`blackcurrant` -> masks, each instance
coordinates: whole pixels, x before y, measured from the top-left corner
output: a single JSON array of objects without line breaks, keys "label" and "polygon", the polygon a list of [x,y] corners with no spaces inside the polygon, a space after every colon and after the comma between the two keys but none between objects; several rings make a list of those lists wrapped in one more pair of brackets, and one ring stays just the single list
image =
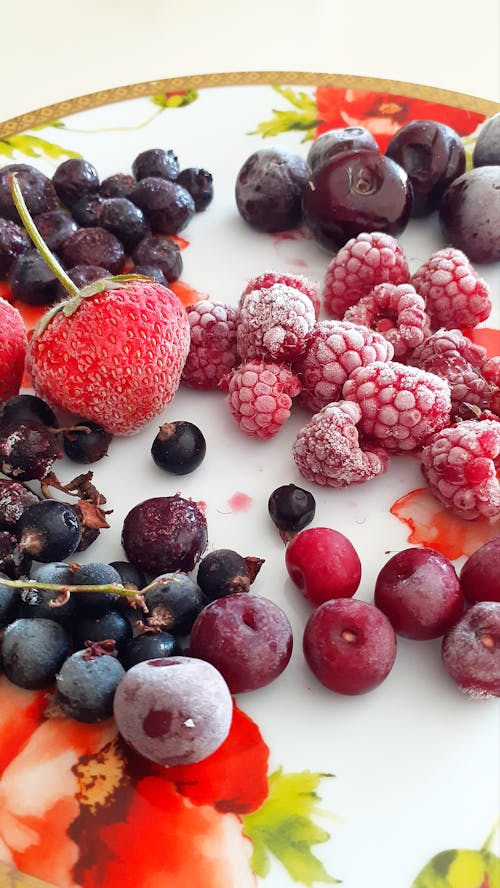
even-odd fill
[{"label": "blackcurrant", "polygon": [[179,421],[162,424],[150,450],[153,460],[163,470],[179,475],[188,474],[198,467],[204,459],[206,452],[206,441],[200,429],[195,425],[187,421]]}]

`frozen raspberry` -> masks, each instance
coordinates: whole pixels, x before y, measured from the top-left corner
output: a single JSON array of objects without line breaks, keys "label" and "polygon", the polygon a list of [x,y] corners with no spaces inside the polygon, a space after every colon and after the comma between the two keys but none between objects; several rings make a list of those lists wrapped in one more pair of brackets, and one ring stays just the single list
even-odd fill
[{"label": "frozen raspberry", "polygon": [[206,389],[216,389],[220,381],[237,363],[236,336],[238,314],[235,309],[220,302],[212,302],[208,300],[203,300],[186,308],[190,329],[190,349],[181,377],[183,383],[193,388]]},{"label": "frozen raspberry", "polygon": [[447,382],[433,374],[394,362],[376,362],[355,370],[343,386],[343,397],[359,404],[361,410],[360,433],[378,443],[391,452],[410,451],[425,443],[431,435],[448,425],[451,405],[450,390]]},{"label": "frozen raspberry", "polygon": [[291,400],[300,390],[300,384],[297,377],[287,368],[277,364],[255,361],[243,365],[235,369],[222,383],[222,387],[227,388],[229,392],[228,404],[232,414],[245,434],[263,439],[269,438],[275,435],[290,416]]},{"label": "frozen raspberry", "polygon": [[319,317],[320,309],[320,299],[317,285],[302,275],[296,275],[274,271],[268,271],[260,274],[255,277],[250,279],[240,298],[240,306],[246,295],[254,290],[264,289],[268,289],[276,284],[280,284],[297,289],[305,295],[309,297],[314,307],[316,319]]},{"label": "frozen raspberry", "polygon": [[472,418],[469,405],[475,405],[482,410],[489,407],[494,387],[484,377],[484,368],[487,363],[485,349],[473,343],[459,330],[449,330],[441,328],[426,339],[411,355],[411,365],[436,374],[447,381],[450,387],[452,408],[451,413],[452,417]]},{"label": "frozen raspberry", "polygon": [[430,322],[425,310],[425,301],[410,284],[395,285],[388,283],[376,285],[369,295],[364,296],[354,305],[349,307],[345,313],[344,320],[363,325],[381,333],[393,346],[395,360],[405,361],[414,349],[421,344],[430,331]]},{"label": "frozen raspberry", "polygon": [[393,358],[393,347],[384,336],[365,327],[347,321],[327,320],[316,323],[312,331],[305,355],[294,364],[294,370],[299,377],[302,387],[298,402],[316,412],[331,402],[340,400],[342,386],[352,371],[358,367],[367,365],[375,361],[385,361]]},{"label": "frozen raspberry", "polygon": [[431,491],[444,506],[463,519],[494,518],[500,515],[500,484],[496,474],[500,466],[500,422],[493,418],[460,422],[435,434],[421,453],[422,470]]},{"label": "frozen raspberry", "polygon": [[[500,388],[500,356],[495,356],[487,359],[481,366],[481,372],[484,378],[493,386]],[[477,348],[481,348],[480,346],[476,346]]]},{"label": "frozen raspberry", "polygon": [[293,446],[293,457],[302,476],[322,486],[337,488],[345,487],[352,483],[360,483],[368,480],[386,471],[390,462],[386,451],[381,448],[374,448],[370,451],[363,451],[359,446],[357,424],[361,418],[361,408],[352,402],[341,401],[334,404],[329,404],[312,417],[310,421],[299,433]]},{"label": "frozen raspberry", "polygon": [[237,332],[237,341],[239,354],[244,361],[260,358],[266,360],[281,362],[289,362],[298,358],[306,349],[308,337],[315,323],[315,313],[313,304],[308,296],[299,290],[284,284],[276,284],[267,289],[253,290],[246,295],[242,301]]},{"label": "frozen raspberry", "polygon": [[489,292],[489,288],[485,281],[480,279],[464,253],[454,248],[446,248],[435,253],[412,276],[410,282],[426,301],[426,307],[433,329],[444,327],[449,329],[456,328],[463,330],[468,327],[475,327],[478,323],[487,319],[492,307]]},{"label": "frozen raspberry", "polygon": [[354,304],[362,297],[370,293],[374,286],[386,282],[398,285],[409,281],[410,274],[405,256],[400,246],[392,236],[379,232],[361,234],[347,242],[331,261],[327,269],[323,294],[325,310],[334,317],[341,319],[348,307]]}]

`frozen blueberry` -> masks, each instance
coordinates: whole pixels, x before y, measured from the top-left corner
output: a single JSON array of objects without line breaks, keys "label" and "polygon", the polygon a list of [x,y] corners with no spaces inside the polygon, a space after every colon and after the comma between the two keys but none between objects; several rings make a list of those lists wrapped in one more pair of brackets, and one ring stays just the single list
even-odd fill
[{"label": "frozen blueberry", "polygon": [[125,674],[123,667],[115,657],[106,654],[93,656],[86,649],[76,652],[67,659],[56,678],[57,700],[63,711],[69,717],[81,722],[88,723],[99,722],[112,716],[114,698],[117,686]]},{"label": "frozen blueberry", "polygon": [[99,180],[97,172],[93,165],[85,160],[77,158],[71,158],[60,164],[53,175],[52,180],[54,187],[59,198],[66,206],[71,208],[81,197],[97,192],[99,188]]},{"label": "frozen blueberry", "polygon": [[244,163],[237,176],[235,188],[235,195],[238,211],[246,223],[259,231],[272,232],[292,229],[298,226],[302,219],[302,196],[309,177],[309,169],[307,163],[299,156],[282,149],[261,149],[252,154]]},{"label": "frozen blueberry", "polygon": [[161,178],[152,176],[143,179],[136,185],[130,196],[130,200],[141,209],[149,222],[153,233],[170,235],[176,234],[184,229],[191,220],[195,212],[195,205],[192,197],[186,189],[174,182]]},{"label": "frozen blueberry", "polygon": [[33,217],[39,214],[51,210],[58,208],[58,199],[52,181],[44,174],[31,165],[14,163],[4,166],[0,171],[0,216],[14,221],[19,224],[21,221],[13,200],[11,192],[11,175],[15,172],[17,181],[29,212]]},{"label": "frozen blueberry", "polygon": [[132,172],[137,180],[141,180],[148,177],[158,177],[174,181],[179,173],[179,164],[176,156],[172,150],[167,150],[159,148],[154,148],[145,150],[138,155],[133,162],[132,167]]},{"label": "frozen blueberry", "polygon": [[[98,280],[111,276],[111,272],[102,266],[92,265],[78,265],[67,270],[68,275],[78,288],[82,288]],[[68,297],[68,292],[62,284],[58,282],[55,301],[65,301]]]},{"label": "frozen blueberry", "polygon": [[60,248],[67,237],[77,230],[78,226],[72,217],[68,213],[63,210],[51,210],[35,217],[34,222],[41,236],[46,244],[52,252],[57,252]]},{"label": "frozen blueberry", "polygon": [[162,271],[167,282],[171,282],[177,280],[181,275],[183,268],[183,260],[178,246],[169,237],[151,236],[143,239],[136,247],[133,252],[132,257],[136,266],[146,266],[151,265],[158,268]]},{"label": "frozen blueberry", "polygon": [[190,193],[194,201],[196,213],[205,210],[212,200],[214,195],[213,180],[211,173],[204,169],[200,168],[186,168],[181,171],[178,176],[176,181]]},{"label": "frozen blueberry", "polygon": [[102,205],[99,219],[100,225],[116,236],[124,246],[127,252],[131,251],[138,242],[150,234],[150,227],[141,209],[126,198],[110,198],[105,200]]},{"label": "frozen blueberry", "polygon": [[71,212],[74,219],[77,224],[86,227],[95,227],[99,225],[99,221],[102,204],[104,199],[100,193],[93,193],[85,195],[76,201],[71,208]]},{"label": "frozen blueberry", "polygon": [[32,244],[30,239],[22,227],[11,220],[0,218],[0,279],[4,280],[7,276],[13,263],[17,257],[31,248]]},{"label": "frozen blueberry", "polygon": [[16,618],[20,604],[20,595],[19,590],[6,585],[2,584],[2,579],[9,579],[5,573],[0,572],[0,628],[10,623]]},{"label": "frozen blueberry", "polygon": [[119,274],[122,270],[125,263],[125,256],[124,247],[115,235],[100,226],[89,228],[81,228],[66,239],[61,249],[61,257],[65,267],[72,267],[78,265],[92,265],[108,268],[112,274]]},{"label": "frozen blueberry", "polygon": [[58,280],[37,249],[30,249],[18,256],[11,265],[8,280],[14,298],[31,305],[42,305],[49,304],[55,301],[57,290]]},{"label": "frozen blueberry", "polygon": [[110,176],[103,180],[101,184],[100,193],[103,198],[128,198],[136,183],[134,177],[128,174],[118,173]]},{"label": "frozen blueberry", "polygon": [[158,283],[166,287],[168,283],[161,268],[151,265],[143,264],[145,265],[137,265],[133,267],[132,273],[152,278]]},{"label": "frozen blueberry", "polygon": [[1,656],[4,673],[9,680],[22,688],[35,690],[44,688],[51,684],[70,651],[69,638],[62,626],[52,620],[40,619],[33,620],[20,618],[6,628],[2,641]]}]

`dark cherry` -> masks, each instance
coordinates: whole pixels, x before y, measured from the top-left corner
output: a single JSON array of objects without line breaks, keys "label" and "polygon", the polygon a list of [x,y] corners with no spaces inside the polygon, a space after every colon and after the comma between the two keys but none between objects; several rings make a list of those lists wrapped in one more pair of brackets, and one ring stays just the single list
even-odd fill
[{"label": "dark cherry", "polygon": [[480,166],[465,173],[453,181],[444,194],[439,209],[439,218],[443,235],[446,241],[454,247],[464,252],[471,262],[494,262],[500,260],[500,232],[499,217],[500,195],[500,166]]},{"label": "dark cherry", "polygon": [[100,193],[103,198],[113,198],[117,197],[124,198],[129,198],[131,192],[135,186],[136,181],[132,175],[122,173],[118,173],[110,176],[102,181],[100,189]]},{"label": "dark cherry", "polygon": [[104,200],[103,196],[99,193],[93,193],[85,195],[75,202],[71,208],[72,215],[77,224],[83,227],[95,227],[99,225],[99,221],[102,204]]},{"label": "dark cherry", "polygon": [[13,263],[17,257],[31,248],[31,241],[24,230],[18,224],[11,220],[0,218],[0,279],[4,280],[7,276]]},{"label": "dark cherry", "polygon": [[500,112],[485,122],[480,132],[475,145],[473,153],[473,166],[477,167],[495,165],[500,165]]},{"label": "dark cherry", "polygon": [[77,230],[78,226],[72,217],[65,210],[53,210],[41,214],[35,217],[34,221],[37,228],[44,241],[52,252],[57,252],[60,248],[67,237]]},{"label": "dark cherry", "polygon": [[96,193],[99,189],[99,179],[95,167],[87,161],[79,158],[71,158],[60,164],[53,175],[52,181],[58,196],[65,205],[70,208],[85,195]]},{"label": "dark cherry", "polygon": [[180,169],[177,157],[173,151],[160,148],[152,148],[141,152],[134,160],[132,166],[132,172],[137,180],[141,180],[148,177],[158,177],[173,181],[177,178]]},{"label": "dark cherry", "polygon": [[[111,272],[102,266],[92,265],[77,265],[67,270],[67,274],[76,285],[81,288],[98,280],[111,276]],[[65,301],[68,297],[68,292],[62,284],[58,282],[55,301]]]},{"label": "dark cherry", "polygon": [[132,254],[132,258],[137,266],[151,265],[157,267],[162,271],[167,282],[176,281],[180,276],[183,269],[183,262],[181,253],[179,247],[169,237],[151,236],[144,239],[137,245]]},{"label": "dark cherry", "polygon": [[413,189],[413,200],[412,215],[417,216],[424,216],[437,209],[443,194],[450,183],[465,171],[466,162],[464,146],[458,134],[451,128],[443,124],[430,120],[417,120],[411,122],[398,131],[387,146],[386,155],[400,165],[407,173]]},{"label": "dark cherry", "polygon": [[12,173],[15,173],[20,188],[29,212],[33,216],[58,208],[58,198],[51,180],[45,175],[31,165],[14,163],[4,166],[0,171],[0,216],[14,221],[19,224],[21,220],[13,201],[10,182]]},{"label": "dark cherry", "polygon": [[212,200],[214,195],[213,182],[213,178],[210,172],[202,168],[186,168],[181,171],[178,176],[176,181],[190,193],[194,201],[196,213],[205,210]]},{"label": "dark cherry", "polygon": [[12,264],[8,278],[8,282],[14,298],[31,305],[43,305],[55,302],[58,280],[37,249],[30,249],[20,255]]},{"label": "dark cherry", "polygon": [[169,235],[178,233],[186,227],[191,220],[195,212],[195,205],[193,199],[187,190],[176,183],[160,177],[147,177],[138,182],[130,196],[130,200],[141,209],[150,224],[153,233]]},{"label": "dark cherry", "polygon": [[108,268],[112,274],[119,274],[123,269],[125,262],[125,254],[123,246],[115,235],[101,227],[81,228],[70,236],[64,243],[61,250],[61,256],[66,268],[78,265],[95,265]]},{"label": "dark cherry", "polygon": [[235,188],[235,197],[238,210],[245,222],[259,231],[272,232],[293,229],[300,224],[302,217],[301,199],[309,177],[309,167],[302,158],[283,149],[262,149],[252,154],[244,163],[237,176]]},{"label": "dark cherry", "polygon": [[137,244],[141,240],[150,234],[150,227],[141,209],[126,198],[110,198],[103,201],[99,220],[100,226],[113,233],[121,242],[124,246],[126,251],[130,252]]},{"label": "dark cherry", "polygon": [[322,166],[306,185],[303,198],[304,220],[319,243],[330,250],[336,250],[349,240],[363,232],[380,231],[396,237],[405,229],[410,216],[412,204],[412,192],[407,173],[391,159],[370,149],[339,153]]},{"label": "dark cherry", "polygon": [[332,129],[318,136],[310,147],[307,157],[307,161],[312,173],[316,172],[322,165],[332,157],[343,151],[366,149],[378,151],[378,145],[373,135],[366,128],[359,126]]}]

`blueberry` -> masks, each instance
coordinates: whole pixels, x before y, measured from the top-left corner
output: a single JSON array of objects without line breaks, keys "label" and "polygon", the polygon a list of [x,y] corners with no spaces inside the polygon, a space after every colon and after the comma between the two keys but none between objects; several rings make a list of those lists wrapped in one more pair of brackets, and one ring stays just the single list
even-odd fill
[{"label": "blueberry", "polygon": [[150,234],[150,227],[141,209],[126,198],[110,198],[104,200],[101,209],[99,222],[101,226],[116,236],[124,246],[126,251],[130,252],[143,238]]},{"label": "blueberry", "polygon": [[308,164],[300,157],[285,150],[284,149],[261,149],[252,154],[244,163],[237,176],[235,188],[235,195],[238,211],[246,223],[259,231],[270,232],[292,229],[300,224],[302,217],[301,199],[310,174]]},{"label": "blueberry", "polygon": [[[66,271],[68,275],[78,288],[82,288],[98,280],[111,276],[111,272],[103,266],[89,265],[76,265]],[[64,301],[68,299],[68,292],[62,283],[58,282],[56,292],[55,301],[60,302]]]},{"label": "blueberry", "polygon": [[99,188],[99,180],[97,172],[93,165],[84,159],[72,158],[65,161],[58,166],[52,178],[53,185],[60,200],[67,206],[71,208],[81,197],[97,192]]},{"label": "blueberry", "polygon": [[20,550],[37,561],[46,563],[63,560],[75,551],[81,539],[81,527],[73,509],[67,504],[53,500],[46,500],[35,504],[24,512],[16,528]]},{"label": "blueberry", "polygon": [[22,228],[13,221],[0,218],[0,280],[6,278],[14,261],[18,256],[31,248],[32,244],[30,239]]},{"label": "blueberry", "polygon": [[111,274],[119,274],[122,270],[125,263],[125,254],[123,246],[116,236],[100,226],[89,228],[81,228],[66,239],[61,249],[61,257],[65,266],[70,267],[78,265],[95,265],[110,269]]},{"label": "blueberry", "polygon": [[161,268],[153,265],[143,264],[145,265],[137,265],[132,268],[132,273],[152,278],[158,283],[164,286],[168,285],[167,280]]},{"label": "blueberry", "polygon": [[248,591],[252,581],[251,572],[246,559],[234,550],[226,549],[218,549],[207,554],[200,562],[197,575],[197,581],[205,596],[210,601],[235,593]]},{"label": "blueberry", "polygon": [[177,280],[181,275],[183,268],[183,260],[178,246],[170,238],[158,236],[156,237],[151,236],[143,239],[136,247],[133,252],[132,257],[136,265],[152,265],[161,269],[167,282],[171,282]]},{"label": "blueberry", "polygon": [[276,526],[283,531],[299,532],[313,520],[315,513],[315,499],[310,492],[293,484],[288,484],[275,489],[270,496],[268,502],[269,515]]},{"label": "blueberry", "polygon": [[17,180],[28,210],[33,217],[43,212],[58,208],[58,199],[52,181],[44,174],[31,165],[14,163],[4,166],[0,171],[0,216],[14,221],[20,225],[21,221],[13,200],[11,192],[11,174],[15,172]]},{"label": "blueberry", "polygon": [[200,465],[206,455],[206,441],[200,429],[195,425],[186,421],[178,421],[163,424],[153,442],[151,449],[152,458],[157,466],[166,471],[178,475],[182,475],[190,473]]},{"label": "blueberry", "polygon": [[0,572],[0,628],[12,622],[17,616],[20,604],[20,597],[19,590],[2,584],[2,579],[8,579],[6,574]]},{"label": "blueberry", "polygon": [[65,211],[61,210],[50,210],[35,217],[34,221],[37,228],[44,241],[52,252],[57,252],[63,244],[64,240],[77,230],[77,225],[73,218]]},{"label": "blueberry", "polygon": [[108,655],[90,656],[88,651],[78,651],[67,659],[56,678],[57,701],[67,716],[81,722],[88,723],[99,722],[112,716],[114,695],[118,685],[125,674],[125,670],[116,658]]},{"label": "blueberry", "polygon": [[146,631],[135,637],[125,646],[121,655],[121,661],[123,666],[127,670],[138,663],[154,659],[169,657],[179,653],[178,644],[174,636],[168,632],[163,631],[155,632],[150,632]]},{"label": "blueberry", "polygon": [[195,212],[195,205],[193,199],[187,190],[181,186],[168,180],[157,177],[147,177],[138,182],[130,196],[130,200],[141,209],[149,222],[153,233],[170,235],[176,234],[185,228],[191,220]]},{"label": "blueberry", "polygon": [[129,198],[130,194],[136,183],[134,177],[128,174],[119,173],[109,176],[101,182],[100,193],[103,198]]},{"label": "blueberry", "polygon": [[[35,589],[30,587],[25,589],[21,592],[21,606],[20,615],[24,618],[40,618],[53,620],[66,627],[70,625],[76,613],[76,606],[75,597],[71,596],[65,604],[55,607],[50,604],[58,594],[56,591],[48,589]],[[45,583],[61,585],[71,585],[73,570],[67,562],[54,562],[52,563],[40,564],[30,570],[30,579],[38,583]]]},{"label": "blueberry", "polygon": [[473,167],[483,166],[500,165],[500,111],[485,122],[480,131],[473,153]]},{"label": "blueberry", "polygon": [[[77,605],[80,613],[88,616],[99,617],[112,610],[122,610],[124,606],[129,607],[125,597],[110,592],[80,592],[75,594],[77,598]],[[91,562],[80,566],[73,576],[73,585],[99,585],[122,584],[120,574],[111,565],[101,562]]]},{"label": "blueberry", "polygon": [[75,426],[81,426],[83,430],[66,430],[63,434],[63,446],[66,456],[74,462],[86,464],[90,464],[100,460],[107,454],[113,435],[105,431],[99,424],[89,420],[82,419],[75,422]]},{"label": "blueberry", "polygon": [[58,280],[37,249],[30,249],[18,256],[11,266],[8,278],[8,282],[14,298],[31,305],[43,305],[53,303],[56,298]]},{"label": "blueberry", "polygon": [[49,686],[54,680],[70,650],[69,638],[62,626],[52,620],[40,619],[33,620],[20,618],[6,628],[2,641],[1,656],[4,673],[9,680],[22,688],[36,690]]},{"label": "blueberry", "polygon": [[86,227],[95,227],[99,225],[99,220],[102,204],[104,199],[98,192],[93,194],[85,195],[75,202],[71,209],[71,213],[76,223],[81,226]]},{"label": "blueberry", "polygon": [[109,564],[117,571],[120,576],[122,584],[127,588],[141,590],[146,584],[146,578],[143,572],[127,561],[114,561]]},{"label": "blueberry", "polygon": [[195,581],[183,573],[174,572],[160,576],[155,579],[154,584],[145,594],[145,601],[149,611],[147,619],[148,624],[164,629],[174,635],[186,635],[190,630],[198,614],[207,602],[200,588]]},{"label": "blueberry", "polygon": [[132,164],[132,172],[137,180],[141,180],[147,177],[158,177],[174,181],[179,173],[179,165],[177,157],[172,150],[166,150],[159,148],[142,151],[135,159]]},{"label": "blueberry", "polygon": [[200,168],[186,168],[181,171],[176,179],[177,183],[187,190],[191,195],[194,201],[196,213],[205,210],[212,200],[214,195],[213,182],[213,177],[207,170]]},{"label": "blueberry", "polygon": [[58,424],[57,419],[53,411],[47,403],[37,396],[26,394],[14,396],[7,400],[0,408],[0,426],[5,427],[8,425],[13,426],[25,421],[36,421],[48,427],[57,428]]},{"label": "blueberry", "polygon": [[86,616],[81,614],[72,631],[72,638],[75,649],[80,649],[84,647],[86,642],[100,642],[114,640],[119,657],[125,645],[132,640],[132,628],[130,622],[122,615],[115,611],[110,611],[99,617]]}]

